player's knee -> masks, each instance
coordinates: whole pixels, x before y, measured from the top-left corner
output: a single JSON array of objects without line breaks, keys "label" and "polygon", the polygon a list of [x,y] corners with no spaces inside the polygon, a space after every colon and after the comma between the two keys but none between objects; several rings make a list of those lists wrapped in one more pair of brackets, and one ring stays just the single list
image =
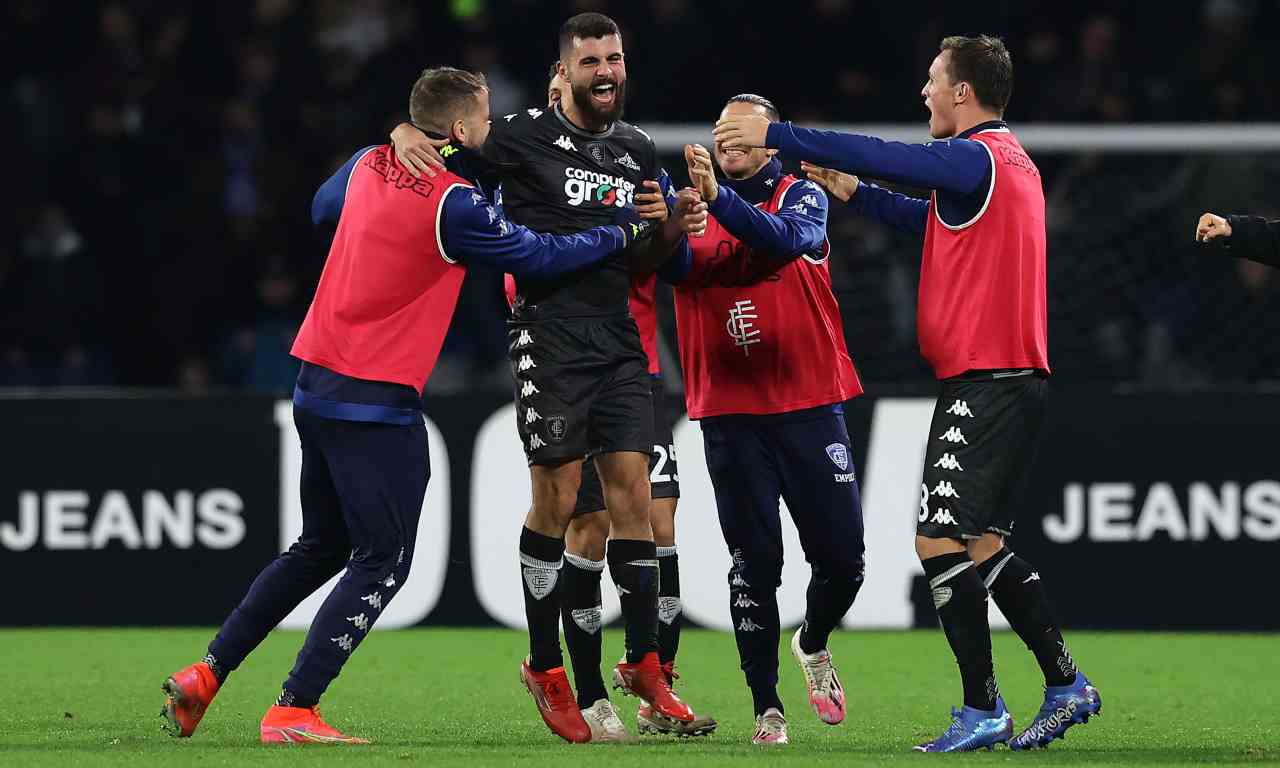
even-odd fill
[{"label": "player's knee", "polygon": [[365,544],[352,553],[348,568],[373,574],[379,579],[400,569],[407,573],[411,563],[412,553],[405,540],[397,533],[389,533],[385,536],[379,537]]},{"label": "player's knee", "polygon": [[351,544],[346,538],[314,539],[300,538],[289,549],[290,555],[309,563],[312,568],[327,579],[341,571],[347,564],[351,556]]},{"label": "player's knee", "polygon": [[567,530],[565,539],[567,552],[595,561],[603,560],[606,552],[606,545],[609,533],[609,517],[602,511],[579,516],[572,519]]},{"label": "player's knee", "polygon": [[775,591],[781,584],[783,563],[780,559],[767,556],[751,557],[744,556],[739,551],[735,553],[734,563],[727,574],[731,591],[742,590],[769,593]]},{"label": "player's knee", "polygon": [[677,502],[676,498],[666,498],[662,499],[653,499],[651,506],[651,522],[655,544],[659,546],[675,546],[675,514]]},{"label": "player's knee", "polygon": [[553,527],[563,530],[569,525],[576,503],[581,479],[579,463],[568,463],[555,467],[535,467],[532,478],[533,502],[529,517],[535,528]]},{"label": "player's knee", "polygon": [[846,584],[861,584],[865,578],[865,558],[861,555],[854,557],[843,557],[838,561],[834,570],[834,577]]}]

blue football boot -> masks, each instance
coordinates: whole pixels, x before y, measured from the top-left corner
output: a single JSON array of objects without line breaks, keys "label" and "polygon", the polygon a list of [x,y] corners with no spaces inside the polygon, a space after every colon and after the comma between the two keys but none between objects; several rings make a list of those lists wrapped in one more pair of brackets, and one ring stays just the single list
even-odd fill
[{"label": "blue football boot", "polygon": [[1100,714],[1102,702],[1098,691],[1082,673],[1077,672],[1073,682],[1065,686],[1046,687],[1044,703],[1030,725],[1008,744],[1013,750],[1020,750],[1047,747],[1052,740],[1064,737],[1067,730],[1073,725],[1087,722],[1091,716]]},{"label": "blue football boot", "polygon": [[997,697],[995,711],[984,711],[965,706],[960,709],[952,709],[953,720],[949,728],[938,738],[930,742],[916,746],[916,750],[923,752],[961,752],[983,749],[993,750],[996,743],[1007,743],[1013,734],[1013,720],[1002,698]]}]

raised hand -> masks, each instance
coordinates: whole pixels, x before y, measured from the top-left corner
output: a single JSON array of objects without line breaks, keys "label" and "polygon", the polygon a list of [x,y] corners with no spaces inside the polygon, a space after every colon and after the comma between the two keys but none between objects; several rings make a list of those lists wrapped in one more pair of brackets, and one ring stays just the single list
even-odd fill
[{"label": "raised hand", "polygon": [[642,184],[646,191],[637,193],[634,197],[634,207],[639,217],[643,219],[652,220],[658,223],[665,222],[669,215],[666,201],[659,184],[656,180],[645,180]]},{"label": "raised hand", "polygon": [[700,236],[705,232],[708,215],[708,204],[702,200],[696,189],[686,188],[678,192],[674,215],[674,220],[678,226],[680,232],[693,236]]},{"label": "raised hand", "polygon": [[1206,212],[1200,218],[1197,225],[1195,238],[1197,242],[1206,243],[1218,238],[1232,236],[1232,229],[1230,224],[1225,218]]},{"label": "raised hand", "polygon": [[741,148],[745,149],[765,147],[770,120],[763,115],[755,114],[726,115],[718,120],[713,132],[716,142],[724,148]]},{"label": "raised hand", "polygon": [[689,178],[703,200],[708,204],[715,201],[718,196],[718,184],[715,178],[709,151],[703,146],[699,144],[693,144],[684,146],[684,152]]},{"label": "raised hand", "polygon": [[432,177],[445,170],[444,161],[438,149],[449,143],[448,139],[433,140],[429,138],[419,129],[408,123],[400,123],[393,130],[390,135],[394,151],[401,164],[416,178],[420,178],[424,175]]},{"label": "raised hand", "polygon": [[856,191],[860,183],[858,177],[838,171],[829,169],[802,161],[801,166],[807,177],[821,186],[830,194],[843,202],[847,202]]}]

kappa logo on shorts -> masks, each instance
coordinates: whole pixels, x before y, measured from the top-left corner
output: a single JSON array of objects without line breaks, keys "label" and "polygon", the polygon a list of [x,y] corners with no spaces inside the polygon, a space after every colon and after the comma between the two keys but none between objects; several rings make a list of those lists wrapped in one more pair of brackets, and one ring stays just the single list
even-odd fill
[{"label": "kappa logo on shorts", "polygon": [[932,492],[934,496],[960,499],[959,495],[950,482],[940,480]]},{"label": "kappa logo on shorts", "polygon": [[960,443],[968,445],[968,442],[962,432],[958,427],[952,426],[942,435],[938,438],[941,440],[953,443]]},{"label": "kappa logo on shorts", "polygon": [[540,436],[536,434],[531,436],[529,443],[529,450],[532,451],[547,446],[546,442],[542,440]]},{"label": "kappa logo on shorts", "polygon": [[737,627],[737,630],[741,632],[755,632],[764,629],[764,626],[757,623],[748,617],[744,617]]},{"label": "kappa logo on shorts", "polygon": [[532,381],[525,380],[521,386],[521,398],[527,398],[535,394],[540,393],[540,390],[536,387]]},{"label": "kappa logo on shorts", "polygon": [[525,416],[525,421],[526,425],[534,423],[542,418],[540,414],[533,408],[531,407],[526,409]]},{"label": "kappa logo on shorts", "polygon": [[937,511],[929,522],[939,525],[956,525],[957,522],[948,507]]},{"label": "kappa logo on shorts", "polygon": [[759,607],[759,604],[745,595],[740,593],[736,597],[732,603],[734,607],[742,608]]},{"label": "kappa logo on shorts", "polygon": [[515,345],[518,349],[533,344],[533,339],[529,330],[523,328],[520,332]]},{"label": "kappa logo on shorts", "polygon": [[943,456],[932,466],[935,468],[941,468],[947,470],[964,472],[963,468],[953,454],[944,452]]},{"label": "kappa logo on shorts", "polygon": [[554,442],[559,442],[563,440],[567,433],[567,428],[566,417],[562,415],[553,415],[546,418],[548,436]]},{"label": "kappa logo on shorts", "polygon": [[958,399],[954,401],[951,407],[947,409],[946,413],[953,415],[972,418],[975,418],[975,416],[968,406],[967,401]]},{"label": "kappa logo on shorts", "polygon": [[517,365],[518,370],[522,372],[537,367],[529,355],[526,354],[521,357]]},{"label": "kappa logo on shorts", "polygon": [[849,456],[847,448],[842,443],[833,443],[825,447],[826,453],[832,462],[842,471],[847,471],[849,464]]}]

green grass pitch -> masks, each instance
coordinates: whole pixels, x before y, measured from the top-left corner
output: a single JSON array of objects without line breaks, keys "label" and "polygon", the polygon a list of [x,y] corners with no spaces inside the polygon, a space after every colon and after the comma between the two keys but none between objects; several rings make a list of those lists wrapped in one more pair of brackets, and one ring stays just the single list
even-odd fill
[{"label": "green grass pitch", "polygon": [[[669,768],[678,765],[744,765],[975,764],[1101,765],[1280,762],[1280,637],[1260,635],[1069,633],[1073,653],[1101,690],[1104,716],[1076,729],[1046,752],[938,756],[913,754],[909,747],[941,732],[958,697],[958,676],[941,632],[843,632],[833,638],[832,651],[849,695],[849,717],[841,727],[824,726],[807,710],[800,673],[783,647],[780,688],[790,722],[791,746],[766,751],[749,745],[753,719],[731,635],[702,631],[687,631],[681,643],[679,693],[698,710],[719,718],[720,730],[709,738],[691,742],[651,736],[633,745],[567,745],[547,732],[516,676],[525,645],[524,633],[502,629],[375,631],[330,690],[321,707],[332,724],[375,741],[371,747],[265,746],[257,743],[257,721],[272,701],[302,639],[301,633],[275,632],[228,681],[193,739],[174,740],[159,730],[160,683],[169,672],[199,657],[211,635],[209,630],[132,629],[124,630],[0,630],[0,765],[240,766],[245,765],[523,765]],[[1014,635],[1000,632],[994,639],[998,676],[1017,725],[1025,724],[1039,705],[1041,680],[1032,659]],[[614,696],[633,731],[635,700]],[[621,646],[621,632],[608,631],[609,648]]]}]

